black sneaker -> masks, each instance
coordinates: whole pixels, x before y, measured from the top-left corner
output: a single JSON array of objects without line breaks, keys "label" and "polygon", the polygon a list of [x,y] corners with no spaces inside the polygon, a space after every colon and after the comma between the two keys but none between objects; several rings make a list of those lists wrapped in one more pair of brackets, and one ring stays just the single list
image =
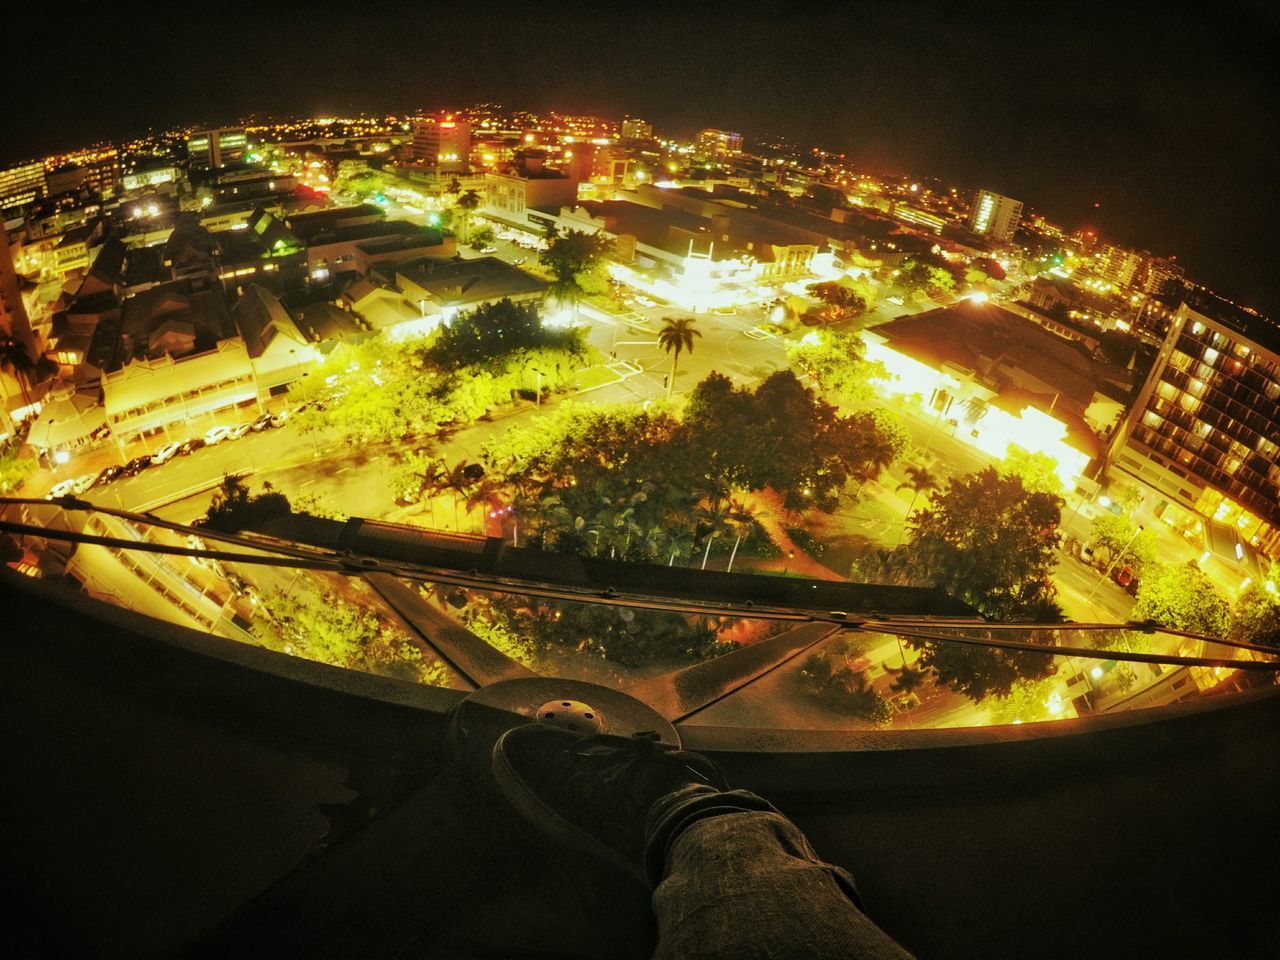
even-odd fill
[{"label": "black sneaker", "polygon": [[656,733],[644,733],[629,737],[601,734],[584,736],[559,727],[536,723],[509,729],[495,744],[492,760],[494,774],[501,791],[523,817],[555,840],[592,852],[645,883],[643,860],[646,816],[657,799],[691,785],[704,785],[720,790],[729,789],[718,769],[706,757],[661,743]]}]

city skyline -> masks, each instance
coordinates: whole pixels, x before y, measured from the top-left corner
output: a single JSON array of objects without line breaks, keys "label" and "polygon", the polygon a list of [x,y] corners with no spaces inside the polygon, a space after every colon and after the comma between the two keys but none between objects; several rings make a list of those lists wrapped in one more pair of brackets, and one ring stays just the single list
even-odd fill
[{"label": "city skyline", "polygon": [[[1275,316],[1280,302],[1264,250],[1241,242],[1262,232],[1276,213],[1267,152],[1276,126],[1255,67],[1275,22],[1257,5],[1230,4],[1205,15],[1156,15],[1147,7],[1102,17],[1098,7],[1026,17],[1007,4],[984,3],[961,12],[925,2],[900,5],[891,13],[846,4],[831,12],[768,16],[759,7],[740,13],[658,7],[642,18],[565,7],[553,13],[495,9],[479,26],[459,12],[437,11],[416,27],[407,13],[374,7],[358,15],[322,6],[305,23],[255,12],[200,25],[200,44],[217,53],[201,83],[157,84],[157,77],[184,72],[183,21],[154,17],[147,21],[159,43],[113,65],[113,78],[129,93],[102,112],[86,96],[99,48],[128,41],[121,26],[64,38],[61,68],[43,76],[1,149],[4,164],[177,123],[230,121],[253,112],[324,114],[456,105],[496,99],[521,107],[644,117],[668,132],[685,137],[708,125],[743,131],[749,139],[777,136],[847,154],[851,164],[994,189],[1067,226],[1095,227],[1107,240],[1177,258],[1191,275],[1234,300]],[[505,80],[514,64],[535,75],[537,83]],[[323,89],[300,64],[324,61]],[[423,44],[424,33],[457,38],[450,44]]]}]

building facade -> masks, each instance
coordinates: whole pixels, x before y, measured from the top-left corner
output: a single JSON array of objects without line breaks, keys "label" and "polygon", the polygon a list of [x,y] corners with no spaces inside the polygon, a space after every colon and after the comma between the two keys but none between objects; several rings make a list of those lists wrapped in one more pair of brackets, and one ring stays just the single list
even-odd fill
[{"label": "building facade", "polygon": [[743,137],[741,133],[709,128],[700,131],[697,135],[695,143],[695,152],[697,156],[707,159],[722,159],[740,155],[743,150]]},{"label": "building facade", "polygon": [[0,210],[23,205],[45,195],[46,191],[45,169],[42,162],[37,161],[30,163],[14,166],[0,171]]},{"label": "building facade", "polygon": [[192,167],[209,169],[221,167],[242,160],[247,152],[247,139],[244,127],[224,128],[193,132],[187,139],[188,158]]},{"label": "building facade", "polygon": [[973,233],[983,236],[988,236],[1003,242],[1011,240],[1020,221],[1022,209],[1022,202],[985,190],[980,190],[975,200],[969,224]]},{"label": "building facade", "polygon": [[1247,336],[1233,324],[1196,312],[1184,304],[1176,310],[1151,371],[1121,429],[1117,431],[1110,453],[1111,465],[1145,483],[1166,498],[1165,502],[1199,517],[1233,525],[1244,540],[1273,557],[1280,554],[1280,353]]},{"label": "building facade", "polygon": [[467,169],[471,151],[471,125],[468,121],[456,119],[450,114],[415,124],[412,148],[413,161],[435,167],[444,172],[461,172]]},{"label": "building facade", "polygon": [[652,138],[653,132],[652,124],[641,119],[628,117],[622,122],[621,131],[622,140],[647,140]]}]

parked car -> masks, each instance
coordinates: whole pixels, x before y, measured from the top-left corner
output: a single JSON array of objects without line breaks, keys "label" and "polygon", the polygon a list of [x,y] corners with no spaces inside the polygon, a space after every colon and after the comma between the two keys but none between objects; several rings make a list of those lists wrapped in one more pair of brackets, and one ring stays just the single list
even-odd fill
[{"label": "parked car", "polygon": [[231,428],[225,439],[230,440],[238,440],[247,434],[251,428],[251,424],[247,423],[242,423]]},{"label": "parked car", "polygon": [[179,455],[185,456],[189,455],[193,452],[206,446],[206,441],[202,438],[192,438],[182,443],[178,451]]},{"label": "parked car", "polygon": [[178,452],[181,446],[181,442],[170,442],[161,447],[152,456],[152,461],[154,465],[162,464],[173,458]]},{"label": "parked car", "polygon": [[638,303],[646,307],[655,307],[659,304],[651,298],[641,295],[637,295],[634,299]]},{"label": "parked car", "polygon": [[131,460],[124,466],[123,471],[124,475],[128,477],[135,476],[153,464],[153,460],[151,455],[142,455]]},{"label": "parked car", "polygon": [[888,303],[900,306],[904,305],[904,300],[900,297],[894,296],[885,298]]},{"label": "parked car", "polygon": [[274,419],[272,414],[268,413],[264,413],[253,422],[250,427],[251,431],[256,432],[261,432],[274,426]]},{"label": "parked car", "polygon": [[232,428],[227,426],[215,426],[208,431],[204,438],[205,444],[210,446],[218,444],[230,434]]},{"label": "parked car", "polygon": [[277,427],[282,426],[288,419],[292,415],[290,411],[286,409],[281,411],[272,417],[272,426]]},{"label": "parked car", "polygon": [[93,486],[96,481],[98,476],[98,472],[92,472],[81,476],[72,481],[72,491],[77,494],[84,493]]},{"label": "parked car", "polygon": [[54,499],[71,494],[73,491],[74,479],[67,479],[55,484],[46,495],[46,499]]},{"label": "parked car", "polygon": [[1113,579],[1120,587],[1127,587],[1133,580],[1134,574],[1131,566],[1127,565],[1116,569],[1113,573]]},{"label": "parked car", "polygon": [[110,465],[100,472],[94,482],[93,486],[104,486],[118,479],[123,473],[124,467],[117,465]]}]

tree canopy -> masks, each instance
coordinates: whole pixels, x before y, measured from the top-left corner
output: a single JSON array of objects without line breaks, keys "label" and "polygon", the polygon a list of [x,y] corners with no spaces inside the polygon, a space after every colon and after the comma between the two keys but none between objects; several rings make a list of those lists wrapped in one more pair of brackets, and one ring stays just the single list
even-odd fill
[{"label": "tree canopy", "polygon": [[[979,611],[998,620],[1052,622],[1062,619],[1051,574],[1056,564],[1062,500],[1047,493],[1027,491],[1018,477],[1000,475],[992,466],[981,471],[953,478],[928,506],[911,516],[912,540],[891,550],[867,551],[854,562],[851,575],[854,580],[936,587],[974,606]],[[909,644],[921,651],[920,665],[934,672],[940,682],[978,701],[990,694],[1006,696],[1015,680],[1045,678],[1055,670],[1052,655],[954,643],[908,640]],[[1050,637],[1031,632],[1033,642],[1051,643]]]},{"label": "tree canopy", "polygon": [[569,305],[575,306],[587,295],[605,292],[608,288],[608,277],[605,267],[605,258],[613,244],[604,234],[569,231],[563,235],[550,235],[547,248],[539,254],[539,262],[550,271],[552,278],[547,291],[553,300]]},{"label": "tree canopy", "polygon": [[852,406],[871,397],[873,393],[872,380],[888,376],[879,362],[866,361],[865,344],[860,334],[850,332],[824,331],[802,339],[789,347],[787,356],[790,364],[807,372],[822,391],[840,405]]},{"label": "tree canopy", "polygon": [[1144,573],[1131,614],[1132,619],[1139,621],[1153,621],[1165,627],[1224,638],[1230,629],[1230,607],[1208,576],[1194,564],[1157,565]]}]

